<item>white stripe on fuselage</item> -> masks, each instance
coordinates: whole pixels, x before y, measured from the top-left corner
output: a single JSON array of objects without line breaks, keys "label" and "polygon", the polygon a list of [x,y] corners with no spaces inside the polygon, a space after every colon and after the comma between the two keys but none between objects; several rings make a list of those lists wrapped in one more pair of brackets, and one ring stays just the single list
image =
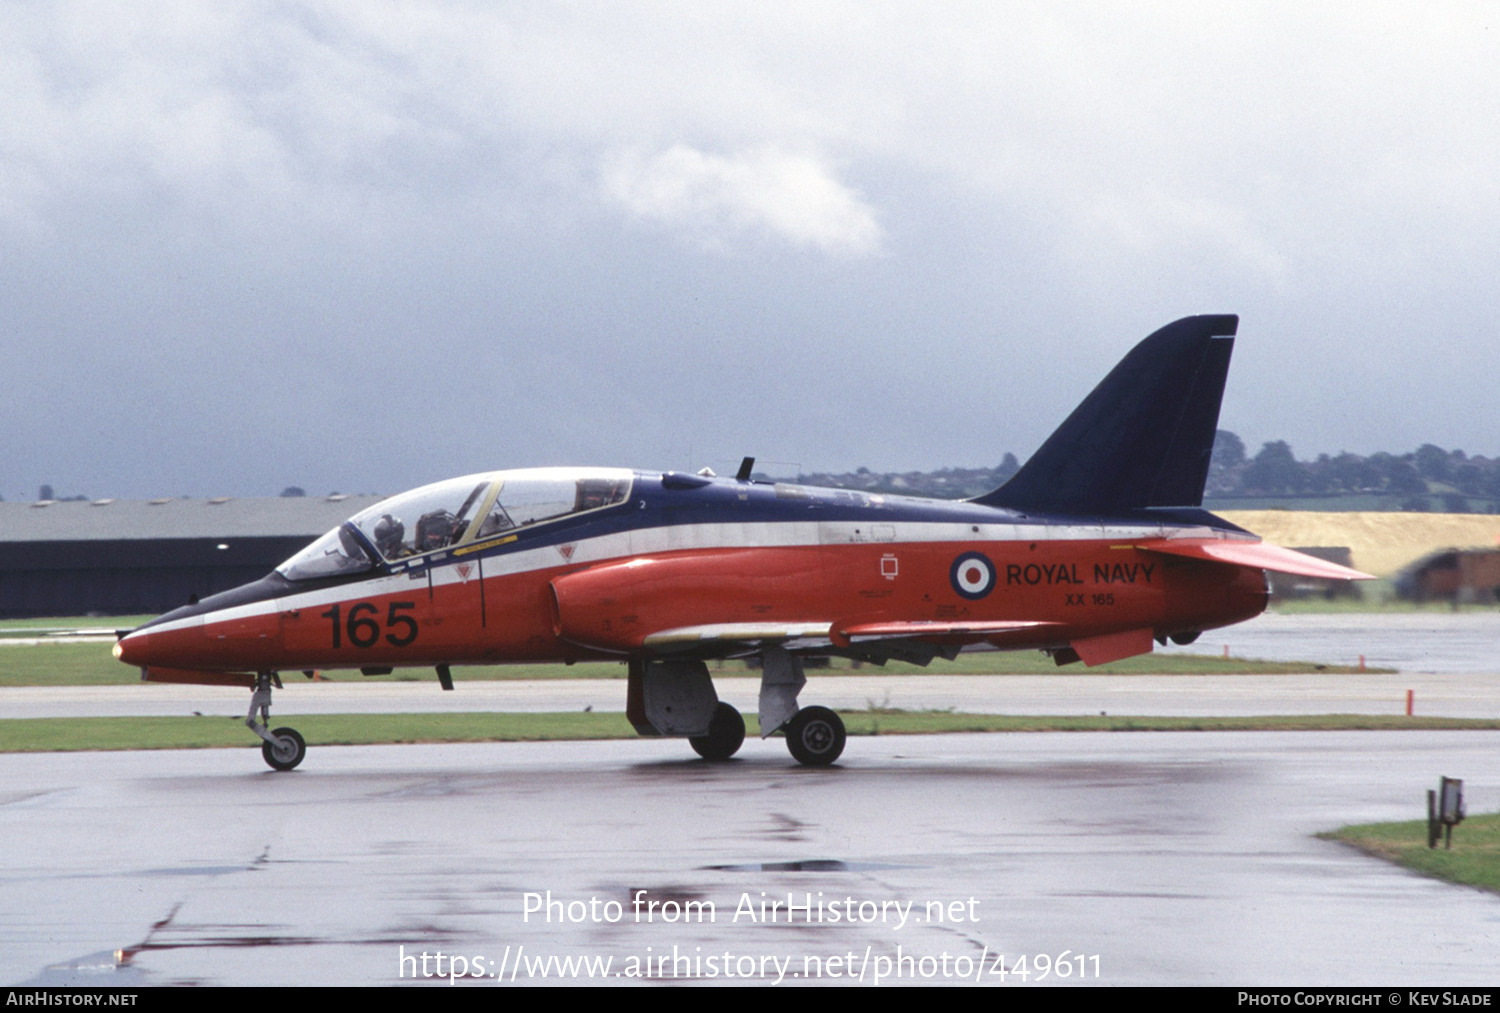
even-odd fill
[{"label": "white stripe on fuselage", "polygon": [[[1069,523],[1006,524],[880,520],[874,522],[854,520],[681,524],[638,529],[583,538],[575,542],[571,559],[564,559],[555,543],[482,558],[482,568],[485,581],[566,565],[572,568],[676,551],[864,545],[895,549],[904,544],[949,542],[965,544],[1102,540],[1127,542],[1186,535],[1221,538],[1233,537],[1211,528],[1164,528],[1159,524],[1121,525]],[[449,558],[417,572],[416,580],[405,571],[225,609],[154,626],[147,633],[162,632],[321,606],[355,597],[370,597],[407,592],[414,586],[425,586],[429,576],[434,587],[464,582],[455,566],[481,563],[479,551]],[[467,580],[477,580],[478,565]]]}]

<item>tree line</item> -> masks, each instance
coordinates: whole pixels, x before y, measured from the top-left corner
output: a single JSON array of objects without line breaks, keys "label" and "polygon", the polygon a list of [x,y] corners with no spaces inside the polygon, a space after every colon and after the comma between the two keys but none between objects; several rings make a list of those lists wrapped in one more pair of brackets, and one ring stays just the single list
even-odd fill
[{"label": "tree line", "polygon": [[[1204,497],[1222,509],[1232,509],[1238,499],[1250,506],[1257,500],[1321,498],[1329,500],[1328,509],[1393,509],[1417,511],[1500,513],[1500,460],[1426,444],[1407,454],[1376,453],[1365,457],[1348,452],[1321,455],[1310,461],[1298,461],[1289,444],[1281,440],[1266,442],[1252,458],[1236,433],[1217,430]],[[945,468],[934,471],[874,472],[864,466],[853,472],[799,474],[795,479],[800,484],[946,499],[977,497],[1001,485],[1019,470],[1020,461],[1008,451],[994,468]],[[40,487],[39,500],[85,500],[85,495],[57,496],[50,484]],[[284,497],[306,496],[304,489],[289,485],[280,495]]]},{"label": "tree line", "polygon": [[[1351,508],[1500,513],[1500,460],[1426,444],[1404,455],[1381,452],[1365,456],[1347,452],[1320,455],[1314,460],[1298,461],[1287,441],[1268,441],[1251,457],[1241,439],[1229,430],[1217,430],[1204,497],[1229,510],[1235,500],[1327,498],[1329,510]],[[852,473],[809,473],[796,476],[799,483],[886,493],[957,499],[978,496],[1001,485],[1020,468],[1015,454],[1007,453],[995,468],[947,468],[929,472],[916,471],[877,473],[863,467]],[[1354,498],[1362,502],[1340,504],[1337,500]]]}]

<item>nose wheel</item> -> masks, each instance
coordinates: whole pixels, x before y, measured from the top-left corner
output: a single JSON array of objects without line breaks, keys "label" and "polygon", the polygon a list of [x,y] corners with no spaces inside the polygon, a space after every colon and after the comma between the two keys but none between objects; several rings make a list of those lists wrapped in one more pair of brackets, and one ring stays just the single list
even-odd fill
[{"label": "nose wheel", "polygon": [[801,765],[817,767],[832,765],[842,753],[846,740],[845,726],[837,713],[825,707],[813,706],[800,709],[784,726],[784,732],[790,753]]},{"label": "nose wheel", "polygon": [[294,729],[287,727],[268,730],[269,714],[273,685],[279,689],[281,685],[276,672],[261,672],[257,675],[250,708],[244,724],[263,740],[262,755],[268,765],[277,771],[289,771],[297,767],[305,757],[307,748],[304,738]]},{"label": "nose wheel", "polygon": [[306,755],[306,745],[302,736],[293,728],[283,727],[270,732],[271,738],[263,742],[262,753],[266,763],[274,769],[281,771],[289,771],[298,766]]}]

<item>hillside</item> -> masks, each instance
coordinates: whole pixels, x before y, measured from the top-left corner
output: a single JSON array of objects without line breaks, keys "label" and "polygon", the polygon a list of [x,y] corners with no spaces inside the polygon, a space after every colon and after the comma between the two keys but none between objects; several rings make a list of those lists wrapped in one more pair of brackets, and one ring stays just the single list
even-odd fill
[{"label": "hillside", "polygon": [[1218,515],[1263,537],[1267,541],[1287,547],[1349,546],[1355,568],[1385,578],[1409,563],[1434,550],[1448,548],[1493,547],[1500,543],[1500,515],[1474,514],[1327,512],[1272,510],[1230,511],[1219,511]]}]

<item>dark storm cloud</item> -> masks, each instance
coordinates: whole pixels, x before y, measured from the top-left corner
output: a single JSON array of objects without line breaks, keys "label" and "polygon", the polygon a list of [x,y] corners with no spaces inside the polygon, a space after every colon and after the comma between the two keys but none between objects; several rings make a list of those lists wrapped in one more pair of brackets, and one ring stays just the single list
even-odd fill
[{"label": "dark storm cloud", "polygon": [[1027,453],[1138,337],[1188,312],[1239,312],[1244,318],[1223,421],[1251,444],[1284,437],[1301,453],[1409,449],[1428,441],[1493,455],[1494,302],[1500,61],[1481,6],[1261,6],[1229,14],[1190,6],[948,6],[940,18],[884,5],[403,5],[157,4],[144,10],[81,3],[9,7],[0,19],[0,282],[6,355],[0,495],[32,496],[40,483],[90,495],[273,494],[284,486],[386,492],[468,470],[543,463],[732,464],[745,452],[811,469],[995,464],[1005,450]]}]

